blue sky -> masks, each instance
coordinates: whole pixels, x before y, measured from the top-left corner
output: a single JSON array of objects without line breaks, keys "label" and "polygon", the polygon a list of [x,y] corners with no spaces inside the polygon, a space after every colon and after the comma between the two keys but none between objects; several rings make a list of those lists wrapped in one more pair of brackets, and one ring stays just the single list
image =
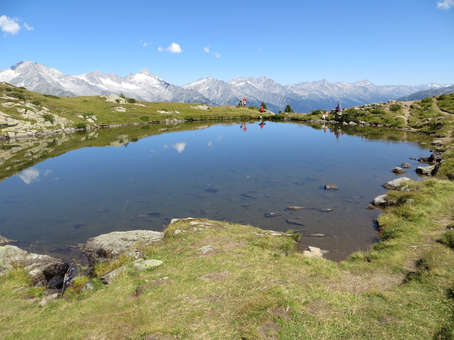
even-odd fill
[{"label": "blue sky", "polygon": [[4,69],[22,60],[31,60],[56,68],[65,73],[78,74],[96,70],[124,75],[146,69],[171,82],[180,85],[207,76],[228,80],[238,76],[267,76],[285,84],[323,79],[331,81],[354,81],[366,79],[378,84],[418,84],[431,82],[454,83],[454,0],[405,0],[243,1],[93,1],[0,0],[0,69]]}]

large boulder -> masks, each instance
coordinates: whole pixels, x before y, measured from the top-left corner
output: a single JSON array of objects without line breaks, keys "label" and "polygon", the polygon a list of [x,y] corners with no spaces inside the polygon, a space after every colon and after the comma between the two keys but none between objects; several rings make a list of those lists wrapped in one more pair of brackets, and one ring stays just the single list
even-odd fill
[{"label": "large boulder", "polygon": [[388,199],[386,194],[382,194],[374,198],[373,203],[374,206],[383,207],[389,204]]},{"label": "large boulder", "polygon": [[425,167],[419,166],[416,168],[416,172],[419,174],[428,176],[432,176],[435,172],[436,168],[436,165],[430,165],[432,166],[427,166]]},{"label": "large boulder", "polygon": [[7,244],[11,242],[12,242],[12,241],[0,235],[0,246]]},{"label": "large boulder", "polygon": [[386,189],[393,190],[400,190],[401,187],[408,183],[411,179],[407,177],[402,177],[389,181],[383,185]]},{"label": "large boulder", "polygon": [[18,266],[23,267],[29,274],[33,284],[47,286],[50,281],[54,282],[59,277],[63,277],[69,266],[60,260],[47,255],[37,254],[28,252],[15,246],[7,245],[0,247],[0,275],[13,268]]},{"label": "large boulder", "polygon": [[149,245],[155,242],[162,240],[164,233],[155,231],[145,230],[131,230],[133,231],[113,232],[100,235],[89,239],[83,247],[83,249],[88,258],[90,264],[93,265],[101,261],[116,258],[118,255],[129,252],[133,257],[141,257],[134,252],[134,247],[139,241],[141,245]]}]

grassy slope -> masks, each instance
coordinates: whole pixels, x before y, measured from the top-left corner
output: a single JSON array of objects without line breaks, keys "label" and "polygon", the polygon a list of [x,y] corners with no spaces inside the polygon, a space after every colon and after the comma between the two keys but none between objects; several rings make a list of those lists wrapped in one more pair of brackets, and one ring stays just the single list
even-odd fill
[{"label": "grassy slope", "polygon": [[[454,183],[443,178],[449,177],[454,150],[449,140],[451,134],[449,113],[442,113],[443,125],[432,134],[445,137],[443,162],[437,178],[413,184],[409,193],[389,192],[401,204],[386,209],[379,219],[381,241],[368,252],[353,254],[348,260],[338,263],[320,259],[310,259],[295,251],[296,245],[292,238],[272,236],[257,228],[214,221],[207,221],[212,225],[196,230],[186,220],[170,226],[163,241],[145,250],[147,257],[164,260],[163,266],[144,272],[138,272],[131,268],[109,286],[103,286],[94,278],[95,290],[80,292],[80,288],[89,278],[84,277],[61,299],[50,303],[42,309],[37,306],[43,290],[30,287],[26,276],[20,268],[0,278],[0,335],[6,339],[63,338],[86,339],[140,339],[152,334],[157,338],[234,338],[331,339],[336,338],[449,339],[454,336],[454,250],[439,242],[454,219]],[[127,257],[96,268],[99,275],[130,261]],[[452,109],[450,98],[431,103],[447,111]],[[204,255],[198,249],[210,244],[215,250]],[[430,119],[422,128],[432,129]],[[188,231],[175,236],[175,229]],[[418,110],[428,103],[418,103]],[[420,114],[416,112],[406,119]]]}]

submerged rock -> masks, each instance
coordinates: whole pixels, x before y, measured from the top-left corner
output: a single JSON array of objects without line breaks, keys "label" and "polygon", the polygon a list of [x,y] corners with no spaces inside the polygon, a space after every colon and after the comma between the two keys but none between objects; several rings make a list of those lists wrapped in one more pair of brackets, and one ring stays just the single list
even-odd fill
[{"label": "submerged rock", "polygon": [[282,214],[278,212],[267,212],[269,213],[265,213],[264,216],[268,218],[270,218],[282,216]]},{"label": "submerged rock", "polygon": [[293,225],[304,226],[304,223],[301,221],[294,219],[286,219],[286,223]]},{"label": "submerged rock", "polygon": [[397,178],[393,180],[389,181],[383,185],[386,189],[393,190],[399,190],[404,184],[408,184],[406,183],[412,180],[411,179],[407,177],[400,177],[402,178]]},{"label": "submerged rock", "polygon": [[407,168],[411,168],[411,165],[408,163],[405,162],[401,164],[401,167],[407,169]]},{"label": "submerged rock", "polygon": [[432,176],[435,172],[436,166],[434,165],[430,165],[432,166],[421,167],[423,166],[418,166],[416,169],[416,173],[423,175],[430,176]]},{"label": "submerged rock", "polygon": [[394,167],[396,168],[393,168],[392,172],[396,174],[404,174],[406,172],[403,168],[399,167]]},{"label": "submerged rock", "polygon": [[292,211],[296,211],[305,209],[304,208],[304,206],[300,206],[292,205],[290,206],[289,207],[288,205],[287,210]]},{"label": "submerged rock", "polygon": [[113,258],[132,249],[139,240],[142,245],[147,245],[162,240],[164,233],[150,230],[131,230],[133,231],[113,232],[97,236],[88,240],[83,247],[83,249],[88,258],[90,264],[93,265],[98,262]]},{"label": "submerged rock", "polygon": [[338,186],[335,184],[325,184],[324,187],[325,190],[339,190]]}]

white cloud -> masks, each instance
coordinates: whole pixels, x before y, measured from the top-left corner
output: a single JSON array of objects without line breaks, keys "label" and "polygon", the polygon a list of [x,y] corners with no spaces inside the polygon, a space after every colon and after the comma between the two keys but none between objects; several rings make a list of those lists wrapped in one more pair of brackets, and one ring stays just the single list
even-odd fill
[{"label": "white cloud", "polygon": [[210,48],[208,47],[204,47],[203,50],[205,53],[209,54],[210,52]]},{"label": "white cloud", "polygon": [[163,52],[164,49],[161,47],[159,47],[157,48],[158,52]]},{"label": "white cloud", "polygon": [[40,174],[38,170],[34,168],[30,168],[23,171],[19,174],[19,178],[26,184],[30,184],[35,181],[38,180]]},{"label": "white cloud", "polygon": [[185,150],[187,143],[183,142],[179,142],[181,143],[177,143],[173,145],[173,148],[179,153],[181,153]]},{"label": "white cloud", "polygon": [[27,31],[33,31],[34,29],[35,28],[31,26],[25,22],[24,21],[24,26]]},{"label": "white cloud", "polygon": [[174,42],[172,42],[168,48],[165,50],[171,53],[181,53],[182,51],[182,49],[180,45]]},{"label": "white cloud", "polygon": [[142,46],[143,44],[143,47],[146,47],[150,45],[151,44],[147,42],[143,42]]},{"label": "white cloud", "polygon": [[221,58],[221,54],[217,52],[212,53],[214,54],[214,55],[217,59]]},{"label": "white cloud", "polygon": [[0,16],[0,29],[5,33],[14,35],[18,33],[20,29],[20,25],[16,22],[16,20],[5,15],[1,15],[3,16]]},{"label": "white cloud", "polygon": [[437,8],[445,10],[451,9],[449,8],[454,7],[454,0],[442,0],[437,2]]}]

